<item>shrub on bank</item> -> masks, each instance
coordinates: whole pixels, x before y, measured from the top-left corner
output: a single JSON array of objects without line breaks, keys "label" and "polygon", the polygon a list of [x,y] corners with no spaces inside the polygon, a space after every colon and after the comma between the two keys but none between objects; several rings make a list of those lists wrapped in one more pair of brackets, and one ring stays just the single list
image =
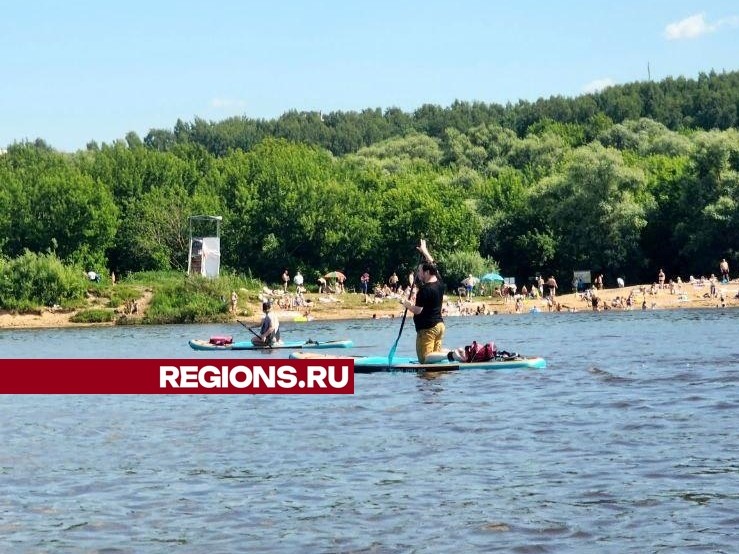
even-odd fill
[{"label": "shrub on bank", "polygon": [[137,300],[141,295],[140,289],[141,288],[126,284],[122,284],[111,287],[102,296],[108,296],[109,300],[109,306],[114,307],[125,305],[128,302]]},{"label": "shrub on bank", "polygon": [[87,282],[81,269],[64,265],[54,253],[38,254],[27,251],[22,255],[9,261],[0,259],[0,308],[21,311],[33,306],[47,306],[60,305],[64,307],[72,306],[84,299]]},{"label": "shrub on bank", "polygon": [[79,312],[70,318],[70,321],[74,323],[101,323],[113,321],[114,317],[113,311],[104,309],[87,309]]},{"label": "shrub on bank", "polygon": [[[145,289],[154,293],[145,314],[132,318],[119,318],[118,323],[170,323],[217,322],[230,320],[230,300],[232,291],[238,291],[241,304],[260,291],[261,283],[249,276],[240,276],[225,270],[217,280],[196,276],[187,276],[180,272],[171,271],[147,272],[126,275],[115,284],[90,282],[82,268],[72,265],[65,265],[53,254],[26,253],[15,259],[0,258],[0,308],[19,313],[41,313],[42,307],[57,305],[67,309],[84,307],[87,299],[107,298],[109,307],[85,309],[70,319],[75,323],[101,323],[116,320],[115,313],[112,309],[140,299]],[[249,311],[241,309],[239,313],[244,314]]]},{"label": "shrub on bank", "polygon": [[164,285],[156,290],[144,319],[146,323],[162,324],[167,323],[188,323],[222,321],[229,319],[229,301],[231,292],[227,282],[220,279],[209,279],[198,276],[180,276],[178,280]]}]

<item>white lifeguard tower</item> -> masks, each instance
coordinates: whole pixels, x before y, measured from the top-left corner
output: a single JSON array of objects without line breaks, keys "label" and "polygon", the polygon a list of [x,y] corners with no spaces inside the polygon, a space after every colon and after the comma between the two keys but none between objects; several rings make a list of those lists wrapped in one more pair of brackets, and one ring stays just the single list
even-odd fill
[{"label": "white lifeguard tower", "polygon": [[[189,242],[188,275],[201,275],[206,277],[215,278],[219,276],[220,264],[220,224],[222,220],[222,216],[197,215],[189,217]],[[215,236],[205,236],[205,232],[209,229],[212,231],[212,224],[215,223]]]}]

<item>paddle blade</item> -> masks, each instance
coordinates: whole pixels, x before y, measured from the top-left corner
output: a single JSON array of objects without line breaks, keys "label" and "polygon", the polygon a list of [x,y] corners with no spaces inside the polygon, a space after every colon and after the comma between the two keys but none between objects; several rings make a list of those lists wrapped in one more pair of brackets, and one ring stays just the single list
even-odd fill
[{"label": "paddle blade", "polygon": [[395,353],[397,349],[398,342],[397,340],[391,348],[388,355],[388,366],[390,367],[392,364]]},{"label": "paddle blade", "polygon": [[403,315],[399,332],[398,336],[395,341],[389,352],[388,357],[388,369],[392,364],[392,363],[400,338],[402,334],[407,315],[408,309],[406,308]]}]

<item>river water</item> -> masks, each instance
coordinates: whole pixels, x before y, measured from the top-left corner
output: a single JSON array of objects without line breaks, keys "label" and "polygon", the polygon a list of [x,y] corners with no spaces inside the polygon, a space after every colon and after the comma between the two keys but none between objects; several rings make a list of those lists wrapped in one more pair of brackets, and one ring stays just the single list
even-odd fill
[{"label": "river water", "polygon": [[[0,552],[180,552],[184,553],[257,552],[597,552],[601,553],[736,552],[739,539],[739,310],[678,310],[447,318],[447,346],[494,339],[501,349],[545,356],[548,369],[450,373],[433,378],[410,374],[356,375],[354,396],[244,396],[238,395],[0,396]],[[186,339],[228,333],[247,338],[237,325],[193,325],[88,329],[0,331],[0,358],[185,358],[236,357],[237,353],[193,352]],[[285,324],[284,339],[354,339],[358,354],[386,354],[398,333],[399,319]],[[413,354],[414,334],[410,324],[401,339],[397,355]]]}]

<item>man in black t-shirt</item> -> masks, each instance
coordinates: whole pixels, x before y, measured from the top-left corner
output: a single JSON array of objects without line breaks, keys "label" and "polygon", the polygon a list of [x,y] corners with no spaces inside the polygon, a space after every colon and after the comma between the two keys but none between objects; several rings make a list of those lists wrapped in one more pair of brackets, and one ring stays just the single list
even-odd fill
[{"label": "man in black t-shirt", "polygon": [[442,352],[442,342],[445,330],[445,326],[441,315],[445,286],[441,280],[436,266],[433,259],[427,249],[425,240],[421,240],[418,249],[425,258],[425,262],[419,265],[416,274],[416,279],[421,285],[413,305],[409,300],[402,299],[401,304],[412,313],[417,334],[416,343],[416,350],[418,358],[421,363],[426,363],[428,355],[433,352]]}]

